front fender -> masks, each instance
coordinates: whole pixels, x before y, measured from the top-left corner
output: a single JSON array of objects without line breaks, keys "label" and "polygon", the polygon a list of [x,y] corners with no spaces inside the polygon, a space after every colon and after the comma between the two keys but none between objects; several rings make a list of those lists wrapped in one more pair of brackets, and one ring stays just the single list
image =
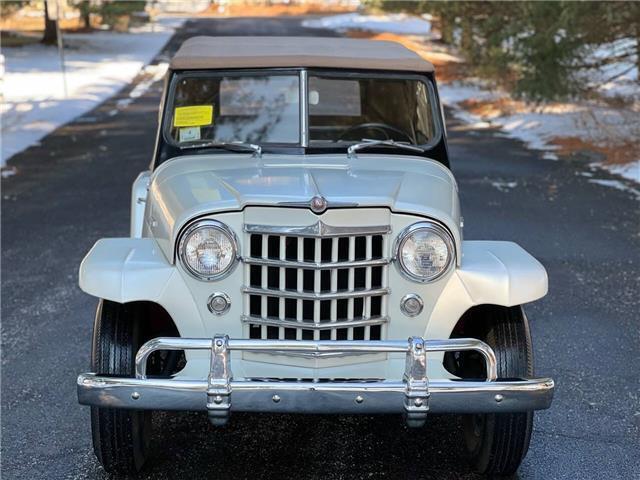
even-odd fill
[{"label": "front fender", "polygon": [[546,295],[548,287],[548,280],[545,268],[532,256],[516,243],[501,241],[464,241],[462,262],[458,275],[468,295],[475,305],[480,304],[494,304],[508,307],[522,304],[536,300]]},{"label": "front fender", "polygon": [[425,338],[448,338],[457,322],[466,311],[474,306],[488,304],[510,307],[534,301],[546,295],[548,287],[548,279],[545,267],[521,247],[513,242],[497,241],[465,241],[462,248],[463,254],[461,265],[451,277],[437,301],[426,329]]},{"label": "front fender", "polygon": [[85,292],[96,297],[123,303],[141,300],[157,301],[162,295],[171,278],[175,273],[175,269],[166,259],[154,239],[146,238],[108,238],[99,240],[87,254],[80,265],[79,274],[79,286]]},{"label": "front fender", "polygon": [[[150,238],[108,238],[99,240],[88,253],[81,263],[79,271],[79,286],[85,292],[96,297],[120,303],[139,301],[148,301],[157,303],[165,309],[174,321],[181,337],[206,338],[207,331],[192,295],[176,267],[169,263],[155,240]],[[188,362],[200,357],[203,362],[208,360],[207,352],[186,352]]]}]

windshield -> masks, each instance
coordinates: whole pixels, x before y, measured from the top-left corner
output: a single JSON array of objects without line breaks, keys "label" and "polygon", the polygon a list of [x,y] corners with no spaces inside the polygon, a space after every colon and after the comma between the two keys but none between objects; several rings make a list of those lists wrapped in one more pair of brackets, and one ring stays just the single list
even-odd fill
[{"label": "windshield", "polygon": [[426,84],[418,80],[386,78],[350,78],[310,76],[308,89],[310,142],[315,145],[324,142],[352,142],[364,139],[389,140],[419,145],[428,143],[434,136],[434,127],[433,116]]},{"label": "windshield", "polygon": [[180,79],[176,85],[171,113],[170,134],[172,140],[180,145],[196,142],[241,142],[262,144],[267,143],[291,143],[296,144],[300,143],[299,88],[299,77],[295,75],[193,76],[189,75]]},{"label": "windshield", "polygon": [[[204,148],[227,142],[239,142],[260,145],[283,145],[342,148],[365,139],[388,141],[413,145],[426,145],[436,138],[437,130],[433,90],[422,77],[356,73],[285,71],[279,72],[235,72],[227,74],[215,72],[189,72],[175,75],[164,121],[167,138],[171,144],[184,148]],[[300,87],[306,79],[305,91],[301,92]]]}]

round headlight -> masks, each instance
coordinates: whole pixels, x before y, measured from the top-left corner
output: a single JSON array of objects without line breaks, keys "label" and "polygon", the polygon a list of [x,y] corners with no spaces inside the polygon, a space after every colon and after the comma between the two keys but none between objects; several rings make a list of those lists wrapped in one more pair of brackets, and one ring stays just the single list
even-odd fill
[{"label": "round headlight", "polygon": [[400,269],[404,274],[413,280],[424,282],[433,281],[445,273],[452,263],[454,255],[453,242],[448,232],[437,224],[428,222],[421,222],[412,225],[402,232],[398,238],[396,254]]},{"label": "round headlight", "polygon": [[195,223],[186,230],[182,236],[179,247],[180,258],[187,271],[199,279],[210,280],[219,279],[229,272],[235,263],[237,253],[237,243],[234,234],[225,224],[212,220],[206,220]]}]

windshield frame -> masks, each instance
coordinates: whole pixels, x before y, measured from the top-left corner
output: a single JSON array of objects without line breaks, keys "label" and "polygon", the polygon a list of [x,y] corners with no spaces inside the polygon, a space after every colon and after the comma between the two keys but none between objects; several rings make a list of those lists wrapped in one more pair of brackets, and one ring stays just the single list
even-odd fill
[{"label": "windshield frame", "polygon": [[[370,79],[396,79],[421,81],[426,87],[435,132],[430,140],[423,144],[411,144],[425,149],[425,156],[442,143],[445,137],[441,107],[433,75],[421,74],[413,72],[394,72],[374,70],[351,70],[312,68],[297,68],[239,69],[211,70],[195,70],[173,71],[168,79],[163,100],[160,109],[161,116],[154,160],[157,165],[184,152],[190,155],[201,153],[227,152],[223,150],[207,147],[200,149],[184,150],[171,134],[171,121],[176,88],[181,79],[189,77],[287,76],[297,75],[299,79],[299,138],[297,143],[259,143],[264,153],[301,154],[309,154],[346,152],[348,147],[359,142],[352,140],[333,142],[314,141],[310,143],[308,98],[309,78],[311,76],[351,79],[365,78]],[[162,143],[174,150],[173,154],[161,155],[163,147]],[[387,153],[394,151],[393,147],[383,146],[379,149]],[[400,154],[407,155],[406,151],[395,149]]]}]

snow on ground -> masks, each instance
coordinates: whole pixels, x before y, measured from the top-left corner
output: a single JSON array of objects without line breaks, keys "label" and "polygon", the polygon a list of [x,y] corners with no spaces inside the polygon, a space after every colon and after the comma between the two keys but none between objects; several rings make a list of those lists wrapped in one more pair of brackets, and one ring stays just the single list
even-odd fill
[{"label": "snow on ground", "polygon": [[169,62],[160,62],[157,64],[151,65],[147,65],[139,72],[141,78],[133,89],[132,89],[127,97],[120,99],[116,102],[116,108],[110,111],[108,115],[112,116],[118,113],[118,111],[125,108],[137,98],[143,95],[151,86],[154,82],[161,80],[164,76],[169,66]]},{"label": "snow on ground", "polygon": [[[447,84],[440,84],[440,93],[443,103],[453,108],[454,116],[467,124],[469,128],[499,128],[508,137],[521,140],[530,148],[544,151],[543,158],[550,160],[559,160],[555,152],[559,148],[554,142],[561,138],[574,138],[597,144],[606,144],[612,142],[621,144],[640,136],[640,125],[637,112],[589,104],[567,103],[546,104],[538,106],[522,104],[516,111],[507,113],[496,110],[481,115],[472,113],[465,108],[469,102],[498,102],[509,98],[504,93],[483,88],[481,82],[466,84],[456,81]],[[640,184],[640,159],[630,163],[621,164],[591,163],[591,169],[596,172],[604,170]],[[592,178],[588,182],[628,192],[640,200],[640,191],[624,181],[598,178]]]},{"label": "snow on ground", "polygon": [[589,179],[587,182],[600,185],[612,188],[634,194],[638,198],[640,199],[640,192],[636,189],[630,187],[624,183],[618,180],[604,179]]},{"label": "snow on ground", "polygon": [[[585,102],[547,103],[536,105],[513,101],[506,92],[492,89],[490,85],[480,79],[473,78],[463,81],[439,82],[439,91],[442,102],[453,109],[454,115],[466,124],[466,128],[500,128],[505,136],[523,141],[529,148],[543,150],[543,159],[558,160],[558,138],[571,139],[588,145],[615,146],[637,145],[637,140],[640,136],[640,114],[636,106],[631,108],[612,108],[603,103]],[[304,26],[330,28],[343,32],[350,29],[366,30],[375,33],[395,33],[418,40],[420,47],[418,52],[438,64],[464,61],[452,51],[448,52],[450,60],[445,60],[442,50],[444,46],[431,42],[436,36],[431,31],[429,18],[404,15],[365,15],[351,13],[306,21]],[[640,93],[637,84],[638,72],[634,56],[624,61],[608,65],[600,71],[591,71],[589,77],[597,85],[600,92],[608,97],[620,96],[638,98]],[[640,183],[640,152],[637,152],[638,159],[630,164],[617,165],[599,163],[598,168]],[[631,47],[629,43],[637,40],[623,40],[594,48],[591,54],[593,61],[609,57]],[[626,185],[623,181],[593,179],[595,183],[638,193],[636,189]],[[416,28],[421,22],[429,23],[429,27],[420,32],[420,28]],[[508,189],[512,186],[500,185],[499,189]]]},{"label": "snow on ground", "polygon": [[404,14],[364,15],[357,13],[347,13],[302,21],[302,25],[309,28],[324,28],[331,29],[342,32],[348,30],[364,30],[372,32],[386,32],[407,35],[422,35],[427,36],[431,34],[431,24],[429,15],[424,15],[420,17]]},{"label": "snow on ground", "polygon": [[[509,100],[508,95],[503,92],[490,90],[479,81],[471,79],[468,83],[457,81],[440,85],[440,95],[444,104],[453,108],[455,117],[466,123],[471,123],[478,128],[498,127],[509,137],[521,140],[531,148],[546,151],[544,157],[551,160],[558,160],[553,151],[559,148],[554,142],[559,138],[575,138],[596,144],[622,144],[629,139],[634,139],[640,137],[640,124],[637,112],[590,103],[550,103],[539,105],[530,105],[519,102],[513,102],[516,106],[511,112],[507,106],[507,112],[494,109],[482,114],[474,114],[466,109],[471,103],[492,103]],[[640,181],[639,168],[640,160],[630,164],[605,166],[609,171],[636,181]]]},{"label": "snow on ground", "polygon": [[[638,65],[635,53],[621,61],[605,64],[601,69],[590,69],[583,74],[588,75],[589,84],[594,87],[602,94],[609,97],[633,97],[640,100],[640,90],[638,86]],[[636,52],[638,39],[624,38],[614,42],[594,47],[587,47],[592,50],[585,63],[595,63],[621,56],[630,51]]]},{"label": "snow on ground", "polygon": [[640,183],[640,160],[627,164],[619,165],[607,165],[603,167],[612,173],[635,181]]},{"label": "snow on ground", "polygon": [[[469,104],[486,102],[491,103],[508,100],[508,96],[502,92],[488,90],[480,81],[465,84],[457,81],[447,84],[440,84],[440,95],[444,104],[452,107],[454,116],[467,124],[471,128],[499,128],[508,137],[521,140],[530,148],[544,151],[543,158],[550,160],[558,160],[556,141],[560,138],[572,138],[595,144],[617,143],[623,145],[630,140],[632,141],[640,136],[640,126],[638,112],[591,104],[569,103],[551,103],[538,106],[520,103],[515,111],[506,113],[497,109],[484,114],[475,114],[465,109]],[[604,170],[640,184],[640,159],[630,163],[624,164],[593,163],[589,166],[596,172]],[[588,182],[628,192],[640,200],[640,191],[624,181],[607,179],[591,178]],[[635,153],[640,157],[640,152]]]},{"label": "snow on ground", "polygon": [[[128,33],[101,31],[84,34],[65,34],[66,96],[57,48],[37,44],[1,49],[5,59],[5,73],[3,81],[4,96],[1,108],[2,118],[2,140],[0,165],[4,166],[10,157],[38,141],[56,128],[83,114],[116,93],[135,78],[144,66],[157,54],[183,20],[170,17],[161,17],[155,23],[133,29]],[[161,78],[166,69],[165,65],[146,67],[144,80],[132,91],[131,96],[142,95],[155,79]],[[10,175],[13,170],[4,170],[4,176]]]}]

